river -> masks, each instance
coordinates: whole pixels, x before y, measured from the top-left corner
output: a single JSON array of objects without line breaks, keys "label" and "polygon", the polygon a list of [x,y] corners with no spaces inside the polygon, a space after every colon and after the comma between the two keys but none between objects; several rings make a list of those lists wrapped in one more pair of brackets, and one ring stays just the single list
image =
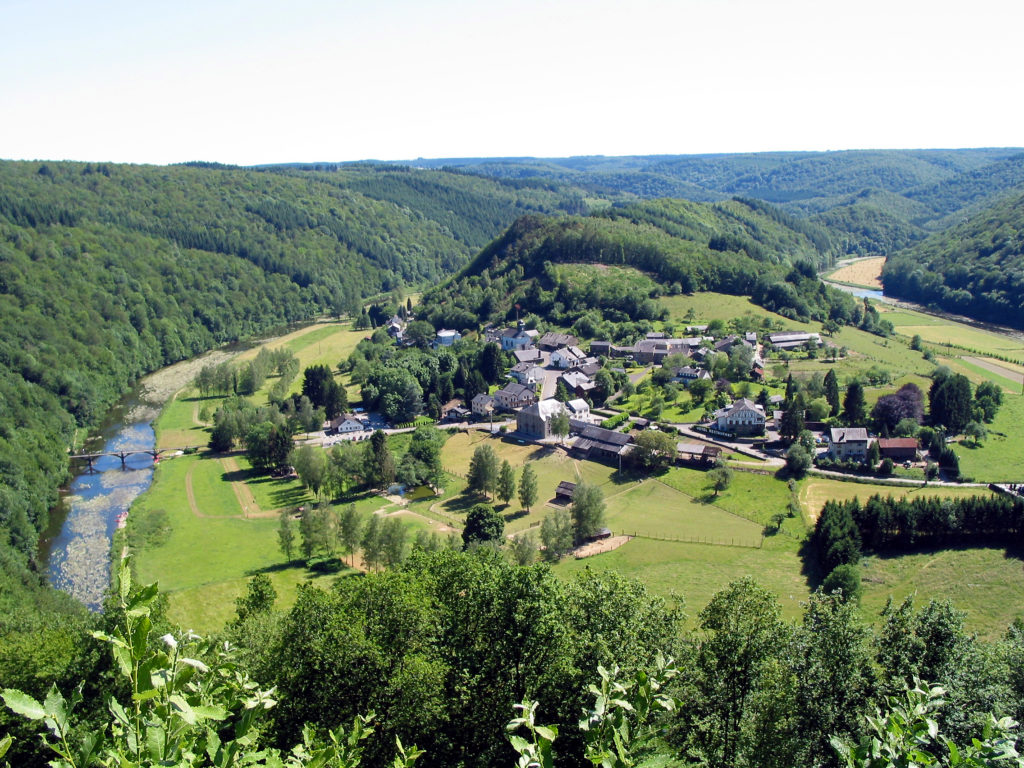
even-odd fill
[{"label": "river", "polygon": [[[62,489],[62,502],[51,511],[51,527],[40,537],[39,562],[45,563],[49,581],[55,587],[69,593],[92,610],[100,610],[110,580],[111,544],[119,522],[127,516],[132,503],[152,483],[154,462],[150,454],[140,453],[126,457],[124,464],[117,456],[106,456],[94,461],[92,471],[84,461],[72,463],[74,475],[70,484]],[[81,448],[80,453],[105,453],[113,451],[153,450],[156,442],[153,424],[162,406],[191,381],[202,365],[222,363],[248,346],[240,344],[167,367],[145,378],[115,405]]]},{"label": "river", "polygon": [[[123,463],[117,456],[104,456],[94,461],[92,471],[86,464],[67,487],[60,506],[52,512],[51,537],[40,541],[40,560],[45,561],[48,579],[52,585],[70,594],[92,610],[99,610],[110,581],[111,543],[119,522],[125,518],[134,500],[149,487],[153,474],[153,459],[148,453],[128,455]],[[137,416],[120,421],[119,415],[150,411],[138,407],[137,392],[116,407],[99,434],[86,441],[84,451],[97,453],[126,450],[152,450],[155,444],[152,417],[139,420]]]},{"label": "river", "polygon": [[878,290],[865,288],[860,288],[849,285],[838,283],[823,279],[824,282],[831,287],[847,292],[858,298],[867,298],[879,300],[886,300],[882,290]]}]

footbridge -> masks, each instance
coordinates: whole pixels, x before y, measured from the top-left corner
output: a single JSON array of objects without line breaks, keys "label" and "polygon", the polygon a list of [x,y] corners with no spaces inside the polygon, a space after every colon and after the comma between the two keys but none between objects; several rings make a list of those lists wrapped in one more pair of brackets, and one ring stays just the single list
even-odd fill
[{"label": "footbridge", "polygon": [[71,454],[69,458],[73,460],[83,460],[87,462],[92,471],[94,462],[102,457],[111,456],[119,458],[123,468],[128,457],[134,455],[146,454],[152,457],[155,463],[161,455],[167,453],[175,453],[183,451],[185,449],[167,448],[158,450],[156,449],[140,448],[136,449],[129,448],[120,450],[92,453]]}]

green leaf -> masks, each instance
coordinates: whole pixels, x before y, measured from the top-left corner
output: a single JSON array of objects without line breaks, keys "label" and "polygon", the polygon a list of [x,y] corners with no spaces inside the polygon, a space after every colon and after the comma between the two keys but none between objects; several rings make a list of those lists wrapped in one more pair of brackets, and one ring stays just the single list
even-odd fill
[{"label": "green leaf", "polygon": [[535,730],[538,736],[552,743],[557,737],[557,728],[553,726],[548,727],[546,726],[536,726]]},{"label": "green leaf", "polygon": [[5,704],[14,712],[31,720],[42,720],[47,714],[44,706],[30,696],[22,692],[15,689],[5,689],[2,694]]},{"label": "green leaf", "polygon": [[112,697],[108,697],[107,704],[109,710],[117,722],[124,726],[130,726],[130,721],[128,715],[120,703]]},{"label": "green leaf", "polygon": [[131,586],[130,557],[122,557],[118,573],[119,589],[119,595],[123,604],[127,601]]},{"label": "green leaf", "polygon": [[122,675],[130,678],[132,674],[132,661],[130,648],[126,645],[121,644],[113,647],[112,653]]},{"label": "green leaf", "polygon": [[155,583],[144,587],[132,597],[127,606],[127,614],[132,617],[148,616],[150,605],[159,593],[158,585]]},{"label": "green leaf", "polygon": [[196,718],[192,708],[181,695],[175,694],[170,697],[169,701],[184,721],[190,725],[196,725]]},{"label": "green leaf", "polygon": [[199,660],[188,658],[182,658],[178,660],[183,664],[190,666],[204,673],[209,673],[209,667]]},{"label": "green leaf", "polygon": [[9,735],[7,735],[0,739],[0,759],[6,754],[10,747],[13,742],[13,738]]},{"label": "green leaf", "polygon": [[531,744],[525,739],[516,735],[510,735],[509,739],[512,746],[517,752],[521,754],[528,750]]},{"label": "green leaf", "polygon": [[51,685],[43,704],[48,716],[52,718],[59,731],[63,731],[67,721],[67,709],[65,699],[58,690],[55,685]]},{"label": "green leaf", "polygon": [[141,692],[133,694],[132,697],[133,701],[140,702],[146,701],[154,698],[159,695],[159,690],[154,688],[150,688]]},{"label": "green leaf", "polygon": [[134,658],[139,659],[143,658],[146,653],[149,635],[152,628],[152,623],[148,617],[143,616],[132,630],[131,642]]},{"label": "green leaf", "polygon": [[223,706],[215,705],[192,706],[192,711],[198,719],[223,720],[227,717],[227,710]]},{"label": "green leaf", "polygon": [[93,731],[85,734],[81,737],[81,742],[79,752],[79,757],[78,764],[81,766],[87,766],[92,763],[92,759],[102,741],[102,733]]}]

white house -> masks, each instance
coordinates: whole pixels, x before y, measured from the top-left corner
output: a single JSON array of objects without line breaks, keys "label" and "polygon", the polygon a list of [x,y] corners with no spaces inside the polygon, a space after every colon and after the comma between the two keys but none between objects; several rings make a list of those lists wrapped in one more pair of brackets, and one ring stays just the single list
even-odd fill
[{"label": "white house", "polygon": [[436,337],[433,343],[433,347],[451,346],[462,338],[460,333],[456,330],[446,329],[442,329],[436,332]]},{"label": "white house", "polygon": [[493,394],[498,407],[511,411],[526,407],[536,402],[537,398],[533,388],[516,383],[510,383]]},{"label": "white house", "polygon": [[517,431],[534,439],[545,439],[551,437],[551,419],[557,414],[566,412],[566,405],[556,400],[551,398],[533,404],[520,410],[516,415]]},{"label": "white house", "polygon": [[495,398],[488,394],[480,393],[475,396],[471,402],[471,410],[474,415],[485,418],[493,414],[495,407]]},{"label": "white house", "polygon": [[511,351],[519,349],[524,349],[532,345],[537,333],[536,331],[526,331],[524,321],[519,321],[516,328],[507,328],[502,331],[500,337],[501,348],[505,351]]},{"label": "white house", "polygon": [[716,412],[716,420],[714,425],[716,429],[736,435],[755,435],[764,434],[766,419],[763,407],[746,398],[740,398],[729,407]]},{"label": "white house", "polygon": [[590,421],[590,407],[586,400],[578,398],[569,401],[565,404],[571,419],[582,421]]},{"label": "white house", "polygon": [[845,460],[850,459],[863,462],[866,458],[869,440],[866,428],[832,428],[829,432],[829,447],[828,454],[836,459]]},{"label": "white house", "polygon": [[363,423],[351,417],[343,417],[336,418],[332,423],[330,427],[332,431],[338,434],[348,434],[362,431],[367,428]]},{"label": "white house", "polygon": [[587,359],[587,355],[578,347],[574,346],[568,346],[557,349],[551,353],[550,363],[556,367],[562,369],[569,369]]},{"label": "white house", "polygon": [[545,374],[543,369],[531,362],[522,362],[515,365],[511,368],[510,373],[511,377],[521,384],[531,386],[544,379]]}]

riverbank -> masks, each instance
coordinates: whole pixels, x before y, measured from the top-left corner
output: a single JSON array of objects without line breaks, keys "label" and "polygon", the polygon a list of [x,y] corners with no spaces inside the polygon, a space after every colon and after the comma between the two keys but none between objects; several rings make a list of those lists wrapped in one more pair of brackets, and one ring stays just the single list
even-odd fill
[{"label": "riverbank", "polygon": [[[45,566],[48,579],[53,586],[70,594],[92,610],[99,610],[110,581],[111,559],[120,557],[122,545],[117,541],[117,532],[124,526],[136,503],[153,486],[154,462],[149,453],[134,453],[123,460],[116,456],[103,456],[93,461],[92,466],[79,466],[69,482],[61,488],[61,503],[50,511],[51,525],[41,538],[37,558]],[[317,323],[312,321],[298,329],[294,326],[279,330],[269,337],[234,343],[158,370],[144,377],[113,406],[81,444],[87,453],[150,451],[159,446],[153,424],[168,404],[191,383],[204,366],[221,364],[263,344],[273,344]]]}]

